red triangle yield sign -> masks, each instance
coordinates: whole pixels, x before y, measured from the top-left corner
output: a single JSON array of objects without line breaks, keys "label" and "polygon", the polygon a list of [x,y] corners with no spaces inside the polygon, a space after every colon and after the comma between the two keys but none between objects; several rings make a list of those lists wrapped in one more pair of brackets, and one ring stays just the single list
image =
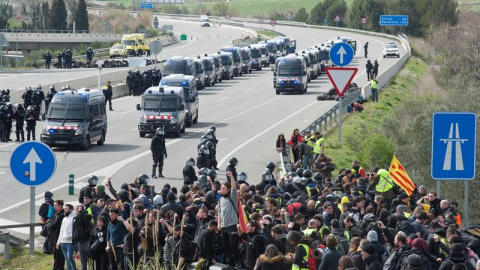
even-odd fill
[{"label": "red triangle yield sign", "polygon": [[338,95],[342,97],[344,93],[350,84],[358,70],[358,68],[335,68],[331,67],[333,68],[325,68],[325,70]]}]

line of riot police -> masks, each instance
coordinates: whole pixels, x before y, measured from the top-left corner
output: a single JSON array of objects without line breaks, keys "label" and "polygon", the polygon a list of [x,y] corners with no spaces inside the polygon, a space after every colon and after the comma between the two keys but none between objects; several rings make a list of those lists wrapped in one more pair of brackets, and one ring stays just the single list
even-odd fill
[{"label": "line of riot police", "polygon": [[37,116],[32,105],[29,105],[26,111],[24,106],[20,102],[14,106],[9,101],[9,95],[2,95],[2,100],[0,103],[0,142],[7,142],[12,141],[11,136],[13,125],[14,120],[15,122],[15,127],[16,141],[25,141],[24,130],[24,125],[26,122],[27,137],[27,141],[30,141],[30,136],[35,141],[35,129]]},{"label": "line of riot police", "polygon": [[138,71],[140,70],[134,71],[129,71],[126,79],[126,83],[128,87],[130,96],[138,96],[142,95],[145,90],[152,86],[158,86],[162,77],[162,72],[158,69],[154,68],[152,69],[147,69],[142,72]]}]

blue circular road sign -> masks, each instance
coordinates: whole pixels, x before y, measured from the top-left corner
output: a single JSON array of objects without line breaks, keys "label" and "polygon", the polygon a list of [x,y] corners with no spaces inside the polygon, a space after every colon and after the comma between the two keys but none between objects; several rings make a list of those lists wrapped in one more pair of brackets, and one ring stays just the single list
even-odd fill
[{"label": "blue circular road sign", "polygon": [[330,51],[330,58],[333,64],[340,67],[348,65],[353,59],[354,55],[354,50],[349,44],[341,42],[343,43],[338,43],[333,46]]},{"label": "blue circular road sign", "polygon": [[39,142],[28,142],[22,144],[15,149],[10,158],[10,169],[14,177],[21,183],[30,186],[35,186],[40,185],[48,181],[53,175],[56,169],[56,158],[52,150],[46,144]]}]

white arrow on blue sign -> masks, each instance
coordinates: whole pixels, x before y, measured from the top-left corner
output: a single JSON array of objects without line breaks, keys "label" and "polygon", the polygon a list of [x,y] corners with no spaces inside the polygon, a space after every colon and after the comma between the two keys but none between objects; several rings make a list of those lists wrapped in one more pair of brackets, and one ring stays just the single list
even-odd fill
[{"label": "white arrow on blue sign", "polygon": [[476,122],[477,124],[476,114],[468,112],[438,112],[433,115],[432,128],[431,172],[432,178],[436,180],[472,180],[475,176],[476,152]]},{"label": "white arrow on blue sign", "polygon": [[334,45],[331,49],[329,54],[331,60],[334,65],[339,66],[345,66],[349,64],[353,59],[354,55],[354,50],[349,44],[341,42],[343,43],[338,43]]},{"label": "white arrow on blue sign", "polygon": [[13,151],[10,160],[10,169],[14,177],[21,183],[30,186],[38,186],[48,181],[53,175],[56,169],[56,158],[52,150],[46,144],[39,142],[28,142],[22,144]]}]

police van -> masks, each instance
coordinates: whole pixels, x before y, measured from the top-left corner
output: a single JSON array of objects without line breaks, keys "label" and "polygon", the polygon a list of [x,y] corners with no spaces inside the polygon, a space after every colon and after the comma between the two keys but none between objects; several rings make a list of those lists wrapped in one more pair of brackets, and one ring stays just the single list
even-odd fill
[{"label": "police van", "polygon": [[78,145],[84,150],[88,150],[93,142],[103,146],[107,133],[107,118],[105,106],[105,98],[102,91],[83,88],[78,90],[68,90],[55,94],[48,109],[40,138],[42,142],[50,146],[65,146]]},{"label": "police van", "polygon": [[288,56],[280,58],[278,62],[278,66],[276,70],[276,85],[275,87],[277,95],[283,92],[297,92],[301,94],[305,93],[307,90],[307,85],[308,81],[307,76],[308,72],[307,68],[307,64],[304,57],[293,54],[288,55]]},{"label": "police van", "polygon": [[262,62],[261,45],[255,44],[249,45],[251,57],[252,60],[251,61],[252,69],[257,69],[255,70],[259,71],[262,69],[262,65],[264,64],[265,59],[263,56],[263,60]]},{"label": "police van", "polygon": [[308,59],[310,66],[310,79],[316,79],[318,76],[317,70],[320,66],[318,62],[317,63],[317,58],[315,53],[309,50],[307,51],[303,51],[300,53],[298,54],[306,56],[310,59]]},{"label": "police van", "polygon": [[186,126],[188,127],[192,126],[193,123],[197,123],[199,115],[199,101],[198,92],[196,86],[196,82],[194,77],[189,75],[177,74],[173,74],[162,78],[160,85],[166,87],[164,86],[168,86],[183,87],[184,91],[184,97],[187,116],[186,119]]},{"label": "police van", "polygon": [[223,70],[221,57],[220,53],[213,53],[209,55],[204,54],[206,55],[204,56],[209,56],[213,58],[214,64],[215,82],[215,83],[220,82],[221,82],[223,78],[222,77]]},{"label": "police van", "polygon": [[206,54],[202,56],[198,56],[197,58],[200,59],[203,65],[204,69],[204,75],[205,73],[204,80],[205,86],[211,86],[216,84],[217,78],[215,63],[214,58]]},{"label": "police van", "polygon": [[240,48],[238,47],[226,46],[222,48],[221,47],[221,52],[228,52],[232,53],[234,70],[234,76],[240,76],[242,75],[242,71],[241,66],[242,68],[242,63],[240,53]]},{"label": "police van", "polygon": [[245,73],[251,73],[252,71],[251,53],[249,48],[247,47],[242,47],[241,50],[240,55],[241,53],[242,67],[242,72]]},{"label": "police van", "polygon": [[181,133],[185,133],[186,119],[185,95],[183,87],[169,86],[156,86],[147,89],[142,96],[141,103],[137,104],[137,108],[140,112],[140,119],[138,127],[140,137],[144,137],[148,134],[154,134],[157,128],[162,127],[166,133],[173,133],[175,137],[179,137]]},{"label": "police van", "polygon": [[233,54],[230,52],[222,52],[220,53],[222,68],[222,78],[228,80],[233,79],[235,70],[234,65]]},{"label": "police van", "polygon": [[197,89],[200,90],[204,89],[205,87],[205,73],[204,66],[201,59],[194,59],[195,73],[195,75],[194,75],[197,82]]}]

